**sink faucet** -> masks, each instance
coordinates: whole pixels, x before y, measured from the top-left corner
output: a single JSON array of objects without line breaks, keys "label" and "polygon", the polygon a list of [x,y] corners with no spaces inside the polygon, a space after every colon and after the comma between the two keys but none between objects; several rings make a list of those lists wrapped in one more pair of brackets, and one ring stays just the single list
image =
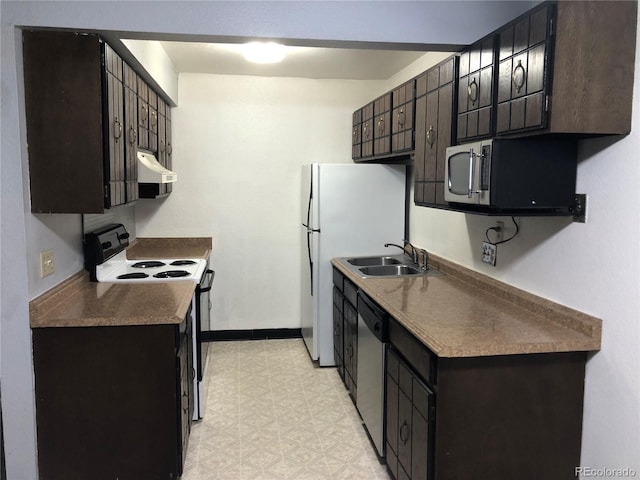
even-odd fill
[{"label": "sink faucet", "polygon": [[413,245],[409,242],[405,240],[403,240],[404,246],[401,246],[397,244],[391,243],[387,243],[383,246],[388,247],[393,246],[401,249],[406,256],[406,250],[406,246],[409,246],[411,249],[411,256],[413,263],[418,263],[417,256],[417,251]]},{"label": "sink faucet", "polygon": [[420,249],[420,253],[422,254],[422,261],[420,266],[423,271],[425,271],[429,269],[428,264],[428,252],[424,249]]}]

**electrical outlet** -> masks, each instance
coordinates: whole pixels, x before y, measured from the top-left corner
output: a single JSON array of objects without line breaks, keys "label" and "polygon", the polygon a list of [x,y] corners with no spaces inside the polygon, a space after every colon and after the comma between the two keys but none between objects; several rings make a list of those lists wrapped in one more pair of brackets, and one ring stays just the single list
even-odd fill
[{"label": "electrical outlet", "polygon": [[40,277],[43,278],[54,273],[55,272],[54,251],[50,249],[40,252]]},{"label": "electrical outlet", "polygon": [[495,242],[493,243],[497,243],[503,241],[504,237],[504,234],[505,226],[503,221],[497,221],[496,223],[495,238]]},{"label": "electrical outlet", "polygon": [[496,264],[497,250],[497,245],[487,242],[483,242],[482,251],[482,261],[493,266],[497,265]]}]

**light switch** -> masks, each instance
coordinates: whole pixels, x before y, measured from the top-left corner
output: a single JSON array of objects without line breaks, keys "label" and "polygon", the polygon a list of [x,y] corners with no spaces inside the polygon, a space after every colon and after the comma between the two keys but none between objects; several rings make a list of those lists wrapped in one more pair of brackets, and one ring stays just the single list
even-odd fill
[{"label": "light switch", "polygon": [[43,251],[40,252],[40,274],[41,278],[43,278],[54,273],[55,272],[54,251],[51,249]]}]

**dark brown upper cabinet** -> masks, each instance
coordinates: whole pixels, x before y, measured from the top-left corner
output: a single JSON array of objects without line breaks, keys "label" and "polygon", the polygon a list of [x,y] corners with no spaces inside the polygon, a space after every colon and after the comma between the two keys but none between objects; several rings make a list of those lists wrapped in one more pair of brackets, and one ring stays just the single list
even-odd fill
[{"label": "dark brown upper cabinet", "polygon": [[490,35],[472,45],[461,53],[459,67],[458,102],[457,138],[458,142],[481,138],[487,138],[493,135],[493,124],[494,110],[493,106],[495,65],[494,67],[496,35]]},{"label": "dark brown upper cabinet", "polygon": [[543,2],[461,53],[458,93],[457,143],[496,136],[517,136],[539,134],[576,134],[580,136],[626,134],[630,131],[633,87],[637,9],[637,2],[616,1],[610,2]]},{"label": "dark brown upper cabinet", "polygon": [[361,127],[361,159],[365,159],[374,156],[374,104],[371,102],[363,107],[361,115],[362,120]]},{"label": "dark brown upper cabinet", "polygon": [[414,193],[414,201],[417,205],[434,206],[446,206],[444,199],[444,165],[446,149],[451,144],[455,131],[454,113],[455,108],[454,82],[457,76],[458,56],[452,56],[417,77],[416,81],[415,144],[414,164],[415,168]]},{"label": "dark brown upper cabinet", "polygon": [[69,32],[24,30],[23,36],[24,79],[31,202],[31,211],[35,213],[102,213],[106,209],[136,200],[128,197],[126,183],[135,175],[136,163],[128,164],[126,149],[128,135],[123,83],[123,60],[95,34],[80,34]]},{"label": "dark brown upper cabinet", "polygon": [[414,150],[414,110],[415,88],[415,78],[392,90],[392,102],[393,106],[392,115],[391,144],[391,151],[394,153],[400,153]]},{"label": "dark brown upper cabinet", "polygon": [[352,120],[352,159],[356,160],[362,157],[362,117],[363,109],[358,109],[353,113]]},{"label": "dark brown upper cabinet", "polygon": [[373,101],[374,126],[373,130],[374,146],[373,152],[375,156],[385,155],[391,153],[391,103],[392,97],[391,92],[389,92]]},{"label": "dark brown upper cabinet", "polygon": [[502,30],[498,34],[499,42],[496,134],[531,129],[538,129],[546,126],[547,108],[546,100],[549,90],[549,77],[547,73],[550,67],[551,47],[551,31],[554,19],[554,5],[543,5]]},{"label": "dark brown upper cabinet", "polygon": [[145,81],[140,77],[138,77],[137,97],[138,107],[138,146],[142,149],[149,150],[150,146],[149,139],[150,122],[149,105],[149,88]]},{"label": "dark brown upper cabinet", "polygon": [[555,42],[553,57],[551,88],[548,104],[547,133],[573,133],[586,135],[627,134],[631,131],[631,110],[632,106],[638,3],[633,1],[591,2],[568,2],[562,1],[555,4],[556,14],[550,30]]},{"label": "dark brown upper cabinet", "polygon": [[127,64],[123,62],[124,92],[125,130],[124,129],[125,143],[125,168],[126,198],[130,201],[135,201],[138,197],[137,170],[137,147],[138,125],[137,89],[138,81],[138,76],[134,70]]},{"label": "dark brown upper cabinet", "polygon": [[[171,139],[171,107],[163,101],[159,96],[157,100],[158,108],[157,113],[158,123],[157,130],[158,160],[161,165],[169,170],[172,168],[171,154],[172,150]],[[161,195],[169,193],[172,191],[172,183],[164,183],[159,186]]]},{"label": "dark brown upper cabinet", "polygon": [[148,88],[148,100],[149,122],[149,144],[148,148],[153,152],[158,152],[158,127],[159,123],[158,114],[158,97],[156,93],[150,88]]}]

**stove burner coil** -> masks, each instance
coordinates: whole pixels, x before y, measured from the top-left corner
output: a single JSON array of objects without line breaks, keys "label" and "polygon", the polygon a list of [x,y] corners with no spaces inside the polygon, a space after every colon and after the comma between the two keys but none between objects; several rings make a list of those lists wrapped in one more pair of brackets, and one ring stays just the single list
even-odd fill
[{"label": "stove burner coil", "polygon": [[164,266],[167,265],[163,262],[159,261],[142,261],[140,262],[135,263],[132,265],[130,265],[134,268],[151,268]]},{"label": "stove burner coil", "polygon": [[190,275],[188,271],[182,270],[168,270],[166,271],[160,272],[153,275],[156,278],[175,278],[188,276]]},{"label": "stove burner coil", "polygon": [[140,279],[149,277],[149,275],[145,273],[141,272],[137,272],[133,273],[129,273],[120,275],[115,278],[119,279]]},{"label": "stove burner coil", "polygon": [[171,261],[170,265],[175,266],[193,265],[193,264],[197,263],[193,260],[176,260],[172,262]]}]

